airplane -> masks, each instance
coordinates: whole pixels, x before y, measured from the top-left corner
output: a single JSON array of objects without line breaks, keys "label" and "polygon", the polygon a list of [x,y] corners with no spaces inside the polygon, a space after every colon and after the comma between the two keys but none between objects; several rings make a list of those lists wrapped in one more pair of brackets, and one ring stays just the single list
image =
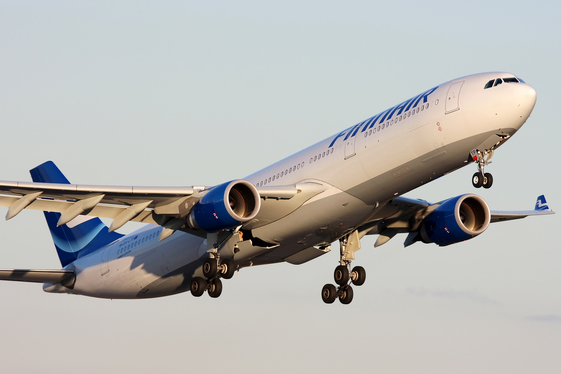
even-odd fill
[{"label": "airplane", "polygon": [[[483,233],[491,223],[553,213],[542,194],[533,210],[511,211],[492,211],[479,195],[467,193],[434,203],[401,196],[406,193],[469,164],[478,166],[471,182],[474,188],[490,188],[494,178],[484,170],[495,151],[516,133],[529,117],[536,102],[536,90],[515,75],[504,72],[490,72],[461,77],[436,86],[339,132],[332,136],[244,178],[213,186],[159,187],[72,185],[54,163],[49,161],[30,170],[33,182],[0,181],[0,205],[8,208],[6,219],[14,218],[24,209],[43,210],[62,266],[59,270],[0,269],[0,280],[6,280],[42,283],[45,292],[76,294],[100,298],[123,299],[155,298],[189,291],[197,298],[207,292],[211,298],[220,297],[223,288],[222,280],[230,279],[239,270],[247,267],[284,262],[299,265],[330,252],[332,243],[339,241],[339,260],[334,272],[334,284],[326,284],[321,291],[322,301],[331,304],[338,298],[342,304],[350,304],[354,296],[353,286],[364,285],[367,271],[361,266],[351,267],[364,235],[378,235],[375,247],[385,244],[398,234],[406,232],[405,247],[418,242],[447,246],[473,238]],[[130,221],[146,223],[142,228],[126,235],[116,231]],[[108,228],[100,218],[113,219]]]}]

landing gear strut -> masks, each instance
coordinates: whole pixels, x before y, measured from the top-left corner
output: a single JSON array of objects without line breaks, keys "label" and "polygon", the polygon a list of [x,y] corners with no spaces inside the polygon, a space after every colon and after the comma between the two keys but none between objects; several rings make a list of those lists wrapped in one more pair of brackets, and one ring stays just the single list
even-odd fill
[{"label": "landing gear strut", "polygon": [[338,287],[331,284],[326,284],[322,289],[322,299],[325,303],[332,304],[338,297],[341,304],[349,304],[353,299],[353,289],[351,285],[359,286],[363,285],[366,279],[366,272],[364,268],[360,266],[356,266],[351,270],[351,263],[354,258],[354,254],[360,247],[360,243],[357,230],[351,234],[341,239],[340,240],[341,251],[340,252],[340,265],[335,268],[334,275],[334,280]]},{"label": "landing gear strut", "polygon": [[487,151],[473,150],[470,152],[470,156],[478,165],[478,171],[472,177],[472,183],[475,188],[479,188],[482,187],[487,189],[491,187],[493,183],[493,176],[489,173],[484,173],[484,167],[492,162],[490,160],[493,155],[493,151]]}]

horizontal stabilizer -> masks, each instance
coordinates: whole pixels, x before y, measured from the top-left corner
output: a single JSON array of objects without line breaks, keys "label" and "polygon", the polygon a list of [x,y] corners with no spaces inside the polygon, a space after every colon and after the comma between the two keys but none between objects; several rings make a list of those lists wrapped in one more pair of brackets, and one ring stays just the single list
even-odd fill
[{"label": "horizontal stabilizer", "polygon": [[11,269],[2,269],[0,272],[0,280],[5,280],[26,282],[45,283],[51,283],[55,284],[59,283],[66,287],[72,287],[75,280],[75,273],[71,270],[33,270]]}]

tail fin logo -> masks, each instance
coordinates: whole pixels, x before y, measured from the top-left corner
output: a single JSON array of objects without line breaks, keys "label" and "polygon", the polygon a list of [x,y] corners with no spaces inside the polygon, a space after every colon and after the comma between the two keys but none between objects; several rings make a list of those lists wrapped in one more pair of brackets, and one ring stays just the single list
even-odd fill
[{"label": "tail fin logo", "polygon": [[538,197],[536,203],[534,210],[548,210],[550,209],[548,205],[544,195],[542,195]]}]

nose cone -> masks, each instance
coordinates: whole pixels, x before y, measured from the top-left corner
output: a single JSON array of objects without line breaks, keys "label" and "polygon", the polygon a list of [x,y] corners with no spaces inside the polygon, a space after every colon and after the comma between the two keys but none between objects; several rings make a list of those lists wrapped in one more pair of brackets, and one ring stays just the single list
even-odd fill
[{"label": "nose cone", "polygon": [[537,95],[535,89],[531,86],[527,84],[518,84],[513,86],[513,102],[516,106],[517,112],[521,121],[520,126],[527,120],[531,113],[535,105],[537,99]]}]

